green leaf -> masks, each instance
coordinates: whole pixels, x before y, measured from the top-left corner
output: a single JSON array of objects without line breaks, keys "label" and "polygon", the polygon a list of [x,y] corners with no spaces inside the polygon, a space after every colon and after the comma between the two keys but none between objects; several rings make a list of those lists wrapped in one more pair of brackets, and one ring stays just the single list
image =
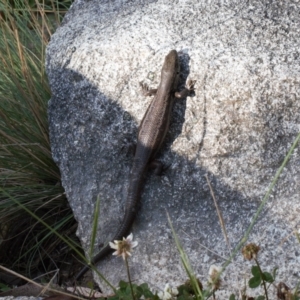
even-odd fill
[{"label": "green leaf", "polygon": [[143,292],[143,288],[140,286],[138,286],[133,289],[135,290],[142,294]]},{"label": "green leaf", "polygon": [[131,295],[131,290],[129,285],[127,282],[127,286],[125,292],[124,290],[124,295],[127,296]]},{"label": "green leaf", "polygon": [[257,288],[261,283],[261,277],[252,277],[249,281],[248,283],[250,288]]},{"label": "green leaf", "polygon": [[254,300],[265,300],[265,296],[259,296]]},{"label": "green leaf", "polygon": [[143,289],[139,286],[133,285],[133,293],[135,294],[135,298],[139,299],[143,294]]},{"label": "green leaf", "polygon": [[146,283],[144,283],[139,286],[139,287],[143,289],[144,290],[149,290],[148,284]]},{"label": "green leaf", "polygon": [[[100,198],[98,194],[94,211],[93,222],[92,226],[91,243],[90,251],[89,256],[91,259],[93,256],[94,251],[94,247],[97,243],[96,242],[97,231],[98,225],[98,220],[100,208]],[[90,261],[89,262],[90,264]]]},{"label": "green leaf", "polygon": [[177,300],[194,300],[194,297],[193,296],[189,294],[184,294],[186,295],[182,295],[178,297],[177,296]]},{"label": "green leaf", "polygon": [[275,281],[274,280],[272,276],[269,272],[264,272],[263,275],[263,279],[267,282],[271,283]]},{"label": "green leaf", "polygon": [[9,291],[10,289],[6,284],[0,283],[0,291],[3,292]]},{"label": "green leaf", "polygon": [[235,300],[236,299],[234,294],[231,294],[229,298],[229,300]]},{"label": "green leaf", "polygon": [[127,282],[121,280],[119,283],[119,286],[121,290],[126,290],[126,289],[128,285],[128,283],[125,283]]},{"label": "green leaf", "polygon": [[142,289],[144,297],[147,299],[147,298],[151,298],[151,300],[154,296],[154,295],[150,290],[148,286],[148,284],[144,283],[140,285],[141,290]]},{"label": "green leaf", "polygon": [[260,273],[259,268],[258,266],[252,266],[251,270],[251,274],[252,273],[254,277],[260,277]]},{"label": "green leaf", "polygon": [[276,279],[276,275],[278,268],[279,267],[275,267],[272,273],[272,276],[274,280]]}]

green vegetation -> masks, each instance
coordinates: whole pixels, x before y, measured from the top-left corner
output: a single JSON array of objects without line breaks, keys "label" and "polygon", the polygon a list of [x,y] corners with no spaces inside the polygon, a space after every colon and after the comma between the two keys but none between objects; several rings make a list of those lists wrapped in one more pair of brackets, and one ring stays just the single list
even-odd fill
[{"label": "green vegetation", "polygon": [[[65,249],[63,242],[42,225],[30,216],[18,203],[22,204],[41,219],[63,235],[75,236],[76,224],[60,183],[60,176],[58,168],[52,160],[48,133],[47,112],[47,103],[50,98],[50,91],[45,73],[44,63],[45,47],[53,30],[59,23],[62,16],[59,10],[59,1],[47,1],[42,5],[35,1],[7,1],[0,3],[0,104],[0,208],[0,263],[29,276],[38,269],[45,272],[60,266],[52,262],[61,261],[63,255],[70,256],[70,249],[58,253],[57,248]],[[69,0],[60,3],[70,4]]]}]

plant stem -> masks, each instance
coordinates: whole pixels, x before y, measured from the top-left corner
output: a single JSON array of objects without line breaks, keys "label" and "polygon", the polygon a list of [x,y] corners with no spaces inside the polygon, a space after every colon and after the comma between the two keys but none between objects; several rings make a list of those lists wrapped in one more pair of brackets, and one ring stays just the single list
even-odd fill
[{"label": "plant stem", "polygon": [[131,280],[129,269],[128,261],[126,255],[125,257],[125,262],[127,273],[128,278],[131,291],[132,297],[133,300],[135,300],[135,298],[132,285]]},{"label": "plant stem", "polygon": [[258,267],[260,274],[262,280],[265,293],[266,297],[266,300],[268,300],[268,295],[266,285],[264,278],[264,276],[259,264],[257,259],[255,257],[254,259]]}]

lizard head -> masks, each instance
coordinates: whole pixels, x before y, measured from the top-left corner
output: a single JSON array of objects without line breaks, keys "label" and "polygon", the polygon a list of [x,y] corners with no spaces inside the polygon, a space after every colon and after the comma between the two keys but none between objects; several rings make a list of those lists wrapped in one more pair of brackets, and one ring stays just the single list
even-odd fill
[{"label": "lizard head", "polygon": [[171,90],[175,90],[177,87],[180,70],[180,66],[179,63],[178,54],[176,50],[171,50],[165,58],[165,60],[162,69],[161,76],[161,80],[164,81],[166,80],[172,84]]}]

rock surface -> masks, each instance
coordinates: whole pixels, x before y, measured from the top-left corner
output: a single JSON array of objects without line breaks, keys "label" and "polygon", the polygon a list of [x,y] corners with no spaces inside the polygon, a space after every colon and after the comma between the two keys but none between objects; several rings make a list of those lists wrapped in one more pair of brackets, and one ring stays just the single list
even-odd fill
[{"label": "rock surface", "polygon": [[[101,199],[97,244],[106,243],[114,233],[122,218],[132,158],[126,151],[126,143],[135,141],[138,126],[151,99],[141,95],[138,82],[143,81],[153,87],[157,86],[164,57],[172,49],[179,50],[184,80],[188,76],[197,80],[195,96],[177,102],[174,108],[171,127],[159,159],[169,167],[163,176],[158,177],[149,172],[141,201],[141,207],[131,232],[139,243],[130,261],[132,279],[137,283],[147,282],[154,290],[161,290],[167,282],[174,286],[186,280],[187,276],[183,269],[166,216],[168,212],[193,268],[201,281],[206,282],[209,267],[213,264],[222,265],[243,236],[284,158],[300,130],[300,21],[298,0],[275,1],[235,0],[200,1],[196,0],[176,1],[117,1],[75,1],[47,48],[46,67],[53,95],[49,103],[50,134],[53,156],[61,171],[63,185],[78,224],[78,235],[89,254],[91,227],[97,194]],[[279,267],[277,278],[294,287],[300,277],[300,249],[294,231],[300,229],[300,163],[298,146],[294,152],[249,237],[249,241],[259,244],[262,249],[259,256],[263,270],[271,272],[275,265]],[[243,289],[245,280],[251,278],[250,267],[239,252],[223,274],[223,297]],[[109,256],[98,264],[98,268],[114,286],[122,279],[126,281],[126,271],[122,259]],[[225,225],[228,239],[226,243],[205,174],[209,179]],[[99,278],[95,277],[103,290],[108,289]]]}]

